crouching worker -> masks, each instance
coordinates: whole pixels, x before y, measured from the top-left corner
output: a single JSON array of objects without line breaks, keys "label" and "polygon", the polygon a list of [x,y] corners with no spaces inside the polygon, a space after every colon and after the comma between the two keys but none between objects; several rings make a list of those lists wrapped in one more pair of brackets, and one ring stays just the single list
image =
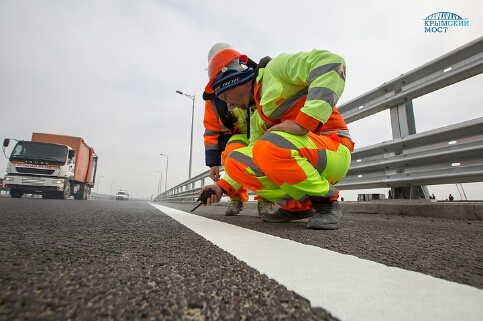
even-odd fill
[{"label": "crouching worker", "polygon": [[[210,87],[210,93],[204,91],[203,98],[205,101],[204,124],[205,130],[204,134],[205,156],[206,165],[210,167],[209,176],[216,183],[220,177],[220,171],[219,166],[225,163],[226,158],[229,153],[239,148],[248,146],[249,137],[247,136],[248,128],[247,111],[239,108],[228,108],[226,102],[218,98]],[[244,207],[244,203],[249,200],[247,189],[242,187],[230,196],[230,204],[224,214],[228,216],[238,216]],[[256,195],[258,213],[260,217],[265,214],[273,214],[272,205],[273,203]],[[208,63],[214,55],[222,49],[232,48],[228,43],[217,43],[213,45],[208,54]],[[256,68],[256,63],[247,57],[247,67]]]},{"label": "crouching worker", "polygon": [[211,90],[229,106],[235,106],[253,112],[250,124],[250,145],[236,150],[228,155],[225,164],[225,176],[214,184],[202,188],[200,194],[210,188],[216,193],[207,201],[207,205],[218,202],[223,194],[234,195],[242,186],[281,206],[275,213],[262,215],[262,220],[269,222],[288,222],[301,219],[310,218],[307,227],[311,229],[339,229],[342,214],[338,202],[338,190],[333,186],[345,176],[349,168],[354,144],[351,139],[347,125],[335,106],[345,87],[345,61],[339,56],[328,51],[315,50],[293,54],[282,54],[272,59],[268,57],[262,59],[255,70],[244,65],[247,56],[229,48],[220,51],[211,58],[208,68],[209,82],[204,91]]}]

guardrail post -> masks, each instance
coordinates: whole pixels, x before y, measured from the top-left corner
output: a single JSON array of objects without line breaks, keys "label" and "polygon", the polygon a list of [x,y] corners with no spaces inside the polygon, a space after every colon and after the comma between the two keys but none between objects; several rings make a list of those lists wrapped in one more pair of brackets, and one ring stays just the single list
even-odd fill
[{"label": "guardrail post", "polygon": [[[412,99],[395,107],[390,108],[390,114],[393,139],[399,138],[405,136],[411,135],[416,133],[415,120]],[[405,187],[392,187],[391,190],[390,197],[396,199],[421,199],[419,198],[429,199],[429,191],[427,186],[409,186]],[[402,88],[396,88],[393,93],[396,94],[402,92]],[[404,168],[400,168],[396,171],[400,173],[404,173]],[[403,154],[403,150],[396,152],[396,155]]]}]

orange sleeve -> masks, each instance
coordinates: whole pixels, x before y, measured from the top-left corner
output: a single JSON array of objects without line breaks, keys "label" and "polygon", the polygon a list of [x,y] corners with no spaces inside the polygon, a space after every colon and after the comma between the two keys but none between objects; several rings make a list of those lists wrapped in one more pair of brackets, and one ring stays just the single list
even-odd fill
[{"label": "orange sleeve", "polygon": [[295,119],[295,122],[301,126],[316,134],[320,134],[321,130],[323,124],[318,120],[300,111],[297,115]]},{"label": "orange sleeve", "polygon": [[220,186],[227,195],[229,197],[233,197],[236,192],[236,190],[226,181],[222,178],[215,183],[219,186]]},{"label": "orange sleeve", "polygon": [[218,119],[214,108],[209,100],[205,102],[205,106],[204,119],[203,121],[205,129],[204,136],[203,134],[204,140],[204,144],[206,149],[213,149],[218,148],[218,137],[222,132],[221,126]]}]

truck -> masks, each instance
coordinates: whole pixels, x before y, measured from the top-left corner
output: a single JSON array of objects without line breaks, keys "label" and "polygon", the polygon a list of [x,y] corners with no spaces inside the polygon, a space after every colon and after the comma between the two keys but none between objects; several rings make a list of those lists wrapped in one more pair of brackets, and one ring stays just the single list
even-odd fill
[{"label": "truck", "polygon": [[6,154],[6,149],[12,139],[6,138],[3,143],[3,151],[8,160],[6,172],[3,181],[3,187],[9,189],[11,198],[20,198],[25,194],[40,195],[45,199],[68,199],[72,196],[77,200],[87,200],[95,183],[98,158],[93,148],[86,144],[83,138],[71,136],[34,132],[30,141],[13,139],[17,142],[8,158]]}]

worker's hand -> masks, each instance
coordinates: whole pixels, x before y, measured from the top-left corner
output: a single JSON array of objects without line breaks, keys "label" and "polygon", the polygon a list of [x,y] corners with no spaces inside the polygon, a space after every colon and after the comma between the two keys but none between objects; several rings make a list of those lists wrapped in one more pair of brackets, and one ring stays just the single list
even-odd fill
[{"label": "worker's hand", "polygon": [[216,193],[211,196],[211,197],[207,199],[206,204],[206,205],[210,205],[216,203],[220,201],[223,194],[223,189],[219,186],[215,184],[211,184],[213,185],[207,185],[201,188],[199,195],[201,196],[206,190],[211,189]]},{"label": "worker's hand", "polygon": [[267,132],[273,131],[274,130],[283,131],[291,134],[298,135],[306,135],[309,131],[309,130],[296,123],[294,120],[286,120],[281,123],[274,125],[268,129],[267,128]]},{"label": "worker's hand", "polygon": [[209,177],[215,182],[217,182],[220,178],[219,170],[219,166],[212,166],[210,169],[209,173]]}]

